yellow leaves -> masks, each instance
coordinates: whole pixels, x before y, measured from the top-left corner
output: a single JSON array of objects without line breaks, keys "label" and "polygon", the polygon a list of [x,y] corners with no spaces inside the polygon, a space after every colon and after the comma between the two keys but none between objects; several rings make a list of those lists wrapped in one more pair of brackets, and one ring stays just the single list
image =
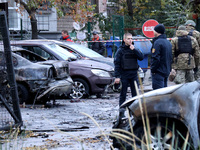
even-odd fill
[{"label": "yellow leaves", "polygon": [[42,11],[39,11],[39,14],[42,15]]}]

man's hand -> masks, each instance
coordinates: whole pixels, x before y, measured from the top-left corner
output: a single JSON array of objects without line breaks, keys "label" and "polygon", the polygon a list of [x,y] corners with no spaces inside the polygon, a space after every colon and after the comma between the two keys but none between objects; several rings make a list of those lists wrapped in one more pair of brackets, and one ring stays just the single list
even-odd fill
[{"label": "man's hand", "polygon": [[115,78],[115,79],[114,83],[117,84],[121,83],[120,82],[120,78]]},{"label": "man's hand", "polygon": [[134,48],[134,45],[130,45],[130,49],[133,50],[134,50],[135,46]]}]

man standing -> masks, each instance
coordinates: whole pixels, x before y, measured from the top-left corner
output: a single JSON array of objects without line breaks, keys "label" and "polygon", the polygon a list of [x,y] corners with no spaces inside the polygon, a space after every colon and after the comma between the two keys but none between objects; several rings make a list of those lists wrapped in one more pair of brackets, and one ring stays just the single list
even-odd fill
[{"label": "man standing", "polygon": [[95,41],[91,43],[93,44],[91,44],[92,46],[92,50],[93,50],[102,55],[104,55],[105,47],[104,43],[102,42],[98,42],[101,41],[100,36],[99,38],[98,32],[94,31],[93,33],[93,37],[92,41]]},{"label": "man standing", "polygon": [[[116,53],[114,60],[115,70],[115,83],[118,84],[119,84],[121,80],[122,86],[122,88],[120,92],[119,107],[126,99],[127,90],[129,83],[130,85],[132,97],[135,96],[136,96],[136,91],[134,81],[138,82],[138,78],[137,73],[139,67],[138,64],[137,60],[143,60],[144,57],[142,52],[133,45],[133,39],[132,34],[128,33],[125,33],[123,37],[123,40],[122,45],[121,45]],[[122,113],[124,113],[125,109],[124,109]]]},{"label": "man standing", "polygon": [[[196,30],[195,29],[196,23],[192,20],[187,20],[185,24],[186,26],[186,30],[189,32],[188,35],[193,36],[197,41],[200,48],[200,32],[199,32]],[[196,80],[200,78],[200,63],[197,68],[194,69],[194,76]],[[200,49],[199,50],[200,52]]]},{"label": "man standing", "polygon": [[171,70],[172,56],[172,46],[170,42],[166,39],[165,30],[165,28],[163,24],[159,24],[155,26],[154,31],[154,36],[152,49],[151,56],[151,65],[152,83],[152,87],[154,90],[157,89],[165,87],[167,87],[168,76],[169,76]]},{"label": "man standing", "polygon": [[194,74],[193,70],[195,67],[198,68],[199,62],[199,54],[200,56],[199,48],[198,44],[195,38],[191,36],[189,36],[185,26],[179,26],[177,31],[176,32],[176,37],[171,40],[172,45],[172,49],[173,61],[172,68],[176,70],[176,76],[174,80],[175,83],[178,84],[183,83],[190,82],[194,81]]},{"label": "man standing", "polygon": [[64,40],[72,42],[74,42],[70,39],[72,38],[68,35],[68,31],[67,30],[63,30],[62,32],[62,36],[61,36],[60,40]]}]

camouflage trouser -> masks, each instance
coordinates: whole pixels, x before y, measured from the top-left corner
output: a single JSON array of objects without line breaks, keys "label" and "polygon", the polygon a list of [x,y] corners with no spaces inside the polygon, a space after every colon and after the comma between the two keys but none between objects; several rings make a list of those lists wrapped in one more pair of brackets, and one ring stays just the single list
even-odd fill
[{"label": "camouflage trouser", "polygon": [[198,71],[194,73],[195,80],[199,79],[200,77],[200,66],[198,66]]},{"label": "camouflage trouser", "polygon": [[194,73],[193,69],[189,70],[183,69],[185,70],[176,70],[176,76],[174,80],[175,83],[178,84],[190,82],[194,81]]}]

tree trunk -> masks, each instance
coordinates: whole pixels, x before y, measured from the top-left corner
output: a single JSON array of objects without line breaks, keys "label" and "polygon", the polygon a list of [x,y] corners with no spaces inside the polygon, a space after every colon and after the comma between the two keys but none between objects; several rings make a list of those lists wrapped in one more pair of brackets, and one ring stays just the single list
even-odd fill
[{"label": "tree trunk", "polygon": [[32,35],[32,39],[38,39],[38,35],[37,26],[37,20],[35,16],[35,13],[32,13],[31,16],[30,21],[31,21]]},{"label": "tree trunk", "polygon": [[132,20],[133,18],[133,9],[132,0],[126,0],[128,8],[128,13],[131,18]]}]

